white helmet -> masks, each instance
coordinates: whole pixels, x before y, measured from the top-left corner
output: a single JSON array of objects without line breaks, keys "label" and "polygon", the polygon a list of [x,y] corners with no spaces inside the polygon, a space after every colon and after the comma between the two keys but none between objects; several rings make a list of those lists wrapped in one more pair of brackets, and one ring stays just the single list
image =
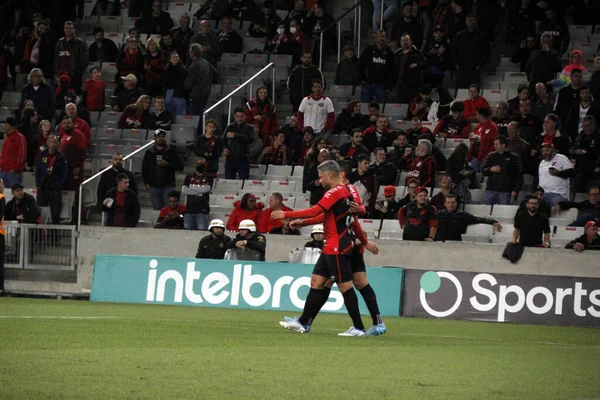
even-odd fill
[{"label": "white helmet", "polygon": [[243,220],[242,220],[239,225],[238,230],[245,229],[246,229],[252,232],[256,232],[256,226],[253,220],[247,219]]},{"label": "white helmet", "polygon": [[209,225],[208,230],[211,231],[211,229],[215,227],[219,227],[225,229],[225,225],[223,221],[219,219],[215,219],[211,220]]},{"label": "white helmet", "polygon": [[319,234],[324,234],[324,229],[323,225],[316,225],[312,228],[311,237],[314,234],[321,233]]}]

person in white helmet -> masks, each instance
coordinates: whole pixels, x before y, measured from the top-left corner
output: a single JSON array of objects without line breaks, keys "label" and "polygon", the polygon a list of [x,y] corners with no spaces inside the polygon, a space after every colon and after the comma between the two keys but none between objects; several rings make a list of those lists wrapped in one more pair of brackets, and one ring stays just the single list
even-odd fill
[{"label": "person in white helmet", "polygon": [[236,248],[257,250],[260,254],[260,261],[265,261],[266,245],[266,240],[265,236],[258,232],[257,232],[255,223],[251,220],[247,219],[241,221],[238,227],[238,234],[226,245],[226,249],[231,249]]},{"label": "person in white helmet", "polygon": [[308,242],[303,246],[306,248],[318,248],[322,250],[324,245],[324,229],[323,225],[315,225],[312,229],[311,236],[312,240]]},{"label": "person in white helmet", "polygon": [[232,239],[224,234],[225,229],[225,225],[223,221],[219,219],[214,219],[210,221],[208,229],[211,233],[200,240],[195,258],[206,259],[223,259],[228,245]]}]

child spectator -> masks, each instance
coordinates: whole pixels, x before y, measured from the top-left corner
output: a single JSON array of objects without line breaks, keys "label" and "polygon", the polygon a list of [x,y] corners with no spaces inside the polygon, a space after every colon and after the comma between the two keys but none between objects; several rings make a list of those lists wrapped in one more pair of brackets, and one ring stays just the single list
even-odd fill
[{"label": "child spectator", "polygon": [[58,110],[63,110],[66,104],[67,104],[65,98],[67,94],[71,93],[75,93],[74,89],[71,86],[71,81],[70,77],[66,74],[60,74],[58,80],[58,85],[55,90],[56,108]]},{"label": "child spectator", "polygon": [[83,91],[84,103],[89,111],[101,111],[104,109],[105,83],[101,78],[101,73],[99,67],[92,67],[90,71],[91,75],[91,79],[87,79],[83,87]]}]

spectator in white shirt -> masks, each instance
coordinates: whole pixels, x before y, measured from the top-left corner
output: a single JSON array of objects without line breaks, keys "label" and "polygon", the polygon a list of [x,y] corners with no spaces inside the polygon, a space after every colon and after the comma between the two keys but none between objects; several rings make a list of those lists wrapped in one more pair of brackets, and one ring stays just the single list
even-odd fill
[{"label": "spectator in white shirt", "polygon": [[307,126],[312,127],[316,135],[327,138],[335,122],[335,113],[332,101],[327,96],[323,95],[323,83],[319,80],[313,80],[312,87],[312,95],[305,97],[300,104],[298,111],[298,121],[300,130]]},{"label": "spectator in white shirt", "polygon": [[570,178],[576,174],[574,168],[569,158],[564,155],[556,153],[554,147],[551,143],[545,142],[541,148],[542,161],[540,163],[538,172],[539,176],[539,186],[544,189],[544,201],[553,207],[560,202],[568,201],[569,195]]}]

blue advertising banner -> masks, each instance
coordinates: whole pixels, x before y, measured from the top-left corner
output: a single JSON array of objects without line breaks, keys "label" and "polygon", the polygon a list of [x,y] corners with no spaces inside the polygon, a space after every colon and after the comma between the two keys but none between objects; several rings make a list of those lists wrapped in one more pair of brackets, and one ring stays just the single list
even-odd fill
[{"label": "blue advertising banner", "polygon": [[[307,265],[265,262],[256,262],[229,260],[204,260],[200,259],[96,255],[95,260],[91,294],[91,301],[180,305],[273,310],[301,311],[310,285],[310,278],[313,266]],[[380,310],[383,316],[399,316],[404,271],[399,268],[368,267],[367,272],[370,283],[377,293]],[[341,294],[334,285],[328,302],[323,306],[323,311],[342,313],[346,312]],[[361,300],[361,313],[368,314],[366,307]]]}]

